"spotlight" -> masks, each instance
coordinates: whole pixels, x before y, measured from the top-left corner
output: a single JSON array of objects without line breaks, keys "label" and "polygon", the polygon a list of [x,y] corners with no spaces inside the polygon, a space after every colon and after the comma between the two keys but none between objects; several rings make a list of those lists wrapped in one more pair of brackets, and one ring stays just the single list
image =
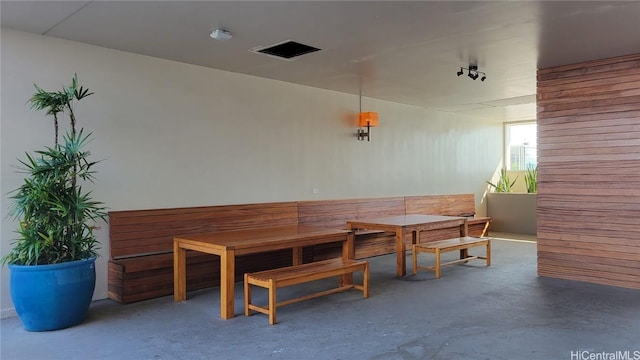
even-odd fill
[{"label": "spotlight", "polygon": [[468,71],[467,75],[470,79],[475,80],[479,78],[483,83],[486,79],[486,75],[483,71],[478,71],[478,66],[476,65],[469,65],[469,68],[461,67],[460,70],[456,73],[458,77],[464,74],[464,70]]}]

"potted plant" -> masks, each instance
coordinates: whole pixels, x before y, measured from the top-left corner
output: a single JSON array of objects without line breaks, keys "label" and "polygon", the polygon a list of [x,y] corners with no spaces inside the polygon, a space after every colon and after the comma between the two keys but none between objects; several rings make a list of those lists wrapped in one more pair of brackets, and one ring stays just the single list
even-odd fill
[{"label": "potted plant", "polygon": [[527,193],[537,193],[537,166],[535,167],[531,166],[528,166],[525,175],[525,182],[527,190]]},{"label": "potted plant", "polygon": [[513,181],[509,178],[509,172],[502,167],[499,178],[495,183],[487,182],[489,190],[494,190],[487,193],[487,215],[492,218],[491,230],[497,232],[528,234],[534,235],[537,233],[536,206],[536,197],[535,190],[537,179],[537,172],[535,168],[529,167],[524,176],[524,182],[515,183],[519,176],[516,175]]},{"label": "potted plant", "polygon": [[[54,119],[55,139],[53,147],[46,147],[32,155],[27,152],[25,160],[20,160],[19,168],[26,176],[21,186],[9,194],[12,201],[9,214],[19,220],[18,236],[11,251],[2,260],[2,264],[8,264],[10,271],[10,288],[12,300],[25,329],[29,331],[44,331],[65,328],[78,324],[85,319],[95,289],[95,260],[97,255],[98,243],[93,231],[97,220],[106,221],[106,211],[102,203],[91,199],[91,192],[85,190],[82,185],[93,181],[95,162],[89,161],[90,151],[84,150],[92,134],[84,134],[83,130],[76,131],[75,104],[93,93],[79,85],[75,74],[70,85],[59,91],[48,92],[35,85],[36,91],[29,101],[33,110],[43,110]],[[58,117],[64,113],[70,118],[70,128],[59,144],[58,137]]]},{"label": "potted plant", "polygon": [[502,193],[507,193],[511,192],[513,186],[517,180],[518,177],[512,181],[511,181],[505,168],[502,168],[500,172],[500,176],[498,180],[495,184],[490,182],[491,181],[486,181],[490,188],[493,188],[495,192]]}]

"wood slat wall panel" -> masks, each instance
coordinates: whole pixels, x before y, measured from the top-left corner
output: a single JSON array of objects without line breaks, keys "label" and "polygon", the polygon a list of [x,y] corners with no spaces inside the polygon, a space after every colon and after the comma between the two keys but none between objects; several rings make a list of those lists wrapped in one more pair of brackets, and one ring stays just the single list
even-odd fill
[{"label": "wood slat wall panel", "polygon": [[640,54],[546,69],[538,70],[538,194],[537,198],[538,254],[538,275],[640,289]]},{"label": "wood slat wall panel", "polygon": [[555,240],[545,239],[544,242],[545,246],[550,247],[555,247],[559,248],[564,247],[583,250],[586,252],[592,252],[595,256],[600,255],[602,251],[624,253],[620,256],[628,256],[632,258],[640,256],[640,250],[635,244],[627,245],[622,245],[613,243],[598,243],[583,241],[577,241]]},{"label": "wood slat wall panel", "polygon": [[547,126],[559,126],[570,127],[574,126],[579,127],[590,126],[590,124],[594,124],[596,126],[602,126],[602,124],[613,125],[620,123],[624,123],[628,120],[632,121],[640,116],[640,110],[635,110],[617,114],[616,118],[611,118],[610,114],[604,113],[597,113],[581,115],[578,119],[574,116],[564,116],[549,118],[548,119],[540,118],[536,119],[539,125],[545,125],[544,130],[550,131],[552,127],[548,128]]},{"label": "wood slat wall panel", "polygon": [[553,68],[541,69],[538,72],[538,79],[539,83],[544,84],[544,81],[565,78],[569,78],[593,73],[608,72],[612,72],[619,69],[633,69],[638,67],[640,62],[636,53],[631,55],[623,56],[612,59],[601,59],[583,63],[565,65]]},{"label": "wood slat wall panel", "polygon": [[[195,218],[199,213],[206,217],[214,210],[218,217],[224,217],[224,213],[229,214],[229,217],[235,217],[240,214],[250,211],[255,211],[263,213],[267,213],[276,214],[284,212],[288,212],[297,207],[297,202],[275,202],[273,203],[259,203],[228,205],[209,206],[193,207],[156,209],[131,210],[115,211],[109,211],[110,217],[116,221],[116,225],[123,223],[137,223],[144,222],[144,218],[150,219],[154,217],[170,215],[176,214],[179,218],[183,213],[189,218]],[[131,219],[136,217],[141,217],[141,219]]]},{"label": "wood slat wall panel", "polygon": [[632,197],[624,196],[616,197],[594,196],[581,196],[572,201],[568,201],[559,195],[548,194],[550,195],[538,195],[537,200],[546,202],[548,206],[560,209],[564,208],[573,209],[589,209],[612,210],[640,210],[640,197]]},{"label": "wood slat wall panel", "polygon": [[[587,108],[605,107],[628,104],[635,104],[640,100],[640,96],[617,96],[622,95],[616,92],[609,92],[610,97],[605,97],[602,99],[596,100],[578,101],[567,103],[569,102],[558,102],[554,104],[547,104],[549,105],[539,104],[538,107],[539,111],[543,111],[555,113],[562,111],[571,110],[581,111]],[[637,81],[640,81],[640,75],[639,77]]]},{"label": "wood slat wall panel", "polygon": [[629,111],[633,111],[637,110],[637,106],[633,102],[628,104],[612,104],[600,106],[596,106],[573,109],[554,111],[548,111],[546,112],[538,111],[537,115],[539,119],[546,119],[558,117],[585,115],[596,114],[617,113]]},{"label": "wood slat wall panel", "polygon": [[541,130],[540,133],[544,138],[542,143],[573,142],[582,143],[585,139],[581,138],[588,134],[595,140],[599,139],[595,135],[604,135],[613,136],[613,138],[609,137],[605,140],[625,139],[629,138],[633,139],[637,139],[637,137],[625,137],[620,135],[631,132],[634,136],[640,131],[640,127],[635,119],[624,119],[624,120],[615,125],[611,124],[599,126],[584,127],[585,124],[581,124],[572,129],[570,128],[557,128]]},{"label": "wood slat wall panel", "polygon": [[173,236],[184,234],[239,229],[266,226],[291,225],[297,224],[297,202],[281,202],[277,203],[247,204],[188,208],[123,211],[109,212],[110,244],[110,255],[112,259],[173,251]]},{"label": "wood slat wall panel", "polygon": [[[404,197],[388,197],[384,198],[345,199],[331,200],[303,201],[298,203],[298,220],[300,224],[345,229],[347,220],[355,219],[372,218],[401,215],[405,213]],[[381,233],[358,235],[355,240],[355,255],[357,259],[386,254],[395,252],[394,233]],[[340,244],[328,244],[313,247],[314,260],[321,260],[339,257],[342,250]]]},{"label": "wood slat wall panel", "polygon": [[638,288],[640,285],[640,281],[637,281],[638,277],[634,275],[623,274],[607,272],[595,270],[588,270],[576,267],[567,268],[566,266],[544,265],[540,266],[549,277],[561,277],[571,280],[599,283],[616,286],[634,288]]},{"label": "wood slat wall panel", "polygon": [[343,229],[346,228],[346,221],[354,219],[372,218],[401,215],[405,213],[404,197],[389,197],[385,198],[346,199],[334,200],[302,201],[298,203],[298,223],[303,224],[321,226]]},{"label": "wood slat wall panel", "polygon": [[573,97],[576,101],[598,100],[613,96],[635,96],[640,95],[640,87],[637,80],[631,82],[616,84],[607,86],[604,90],[596,86],[565,91],[549,92],[545,97],[539,96],[538,99],[538,104],[544,106],[553,104],[562,103],[566,97]]},{"label": "wood slat wall panel", "polygon": [[474,194],[456,194],[454,195],[437,195],[411,196],[405,197],[406,214],[430,214],[437,215],[460,216],[472,216],[476,214],[475,203],[475,199]]}]

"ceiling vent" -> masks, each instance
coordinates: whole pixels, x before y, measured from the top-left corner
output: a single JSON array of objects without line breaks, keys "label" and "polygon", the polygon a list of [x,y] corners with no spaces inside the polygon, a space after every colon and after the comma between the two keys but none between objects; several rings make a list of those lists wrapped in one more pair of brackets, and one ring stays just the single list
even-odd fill
[{"label": "ceiling vent", "polygon": [[299,56],[321,50],[321,49],[311,46],[299,43],[291,40],[287,40],[287,41],[270,46],[257,48],[252,50],[253,52],[265,54],[271,56],[290,61]]}]

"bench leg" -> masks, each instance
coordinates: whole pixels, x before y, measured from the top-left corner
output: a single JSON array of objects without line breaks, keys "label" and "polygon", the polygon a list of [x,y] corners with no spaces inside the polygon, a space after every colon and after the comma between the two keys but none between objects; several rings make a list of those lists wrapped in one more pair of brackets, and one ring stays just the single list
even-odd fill
[{"label": "bench leg", "polygon": [[491,264],[491,241],[488,241],[486,247],[486,266],[490,266]]},{"label": "bench leg", "polygon": [[415,246],[413,246],[412,253],[412,274],[415,275],[417,274],[417,263],[418,253]]},{"label": "bench leg", "polygon": [[244,275],[244,300],[245,316],[250,316],[250,313],[249,304],[251,304],[251,291],[250,286],[248,282],[248,275],[246,272]]},{"label": "bench leg", "polygon": [[269,299],[269,324],[273,326],[276,322],[276,310],[277,306],[276,297],[276,285],[273,279],[270,279],[269,282],[269,291],[268,289],[269,295],[268,293]]},{"label": "bench leg", "polygon": [[440,248],[436,248],[435,251],[434,256],[435,254],[435,268],[436,278],[440,278],[441,272],[441,261],[440,257],[441,253],[440,252]]},{"label": "bench leg", "polygon": [[368,299],[369,295],[369,266],[368,262],[367,262],[364,267],[363,274],[363,297]]}]

